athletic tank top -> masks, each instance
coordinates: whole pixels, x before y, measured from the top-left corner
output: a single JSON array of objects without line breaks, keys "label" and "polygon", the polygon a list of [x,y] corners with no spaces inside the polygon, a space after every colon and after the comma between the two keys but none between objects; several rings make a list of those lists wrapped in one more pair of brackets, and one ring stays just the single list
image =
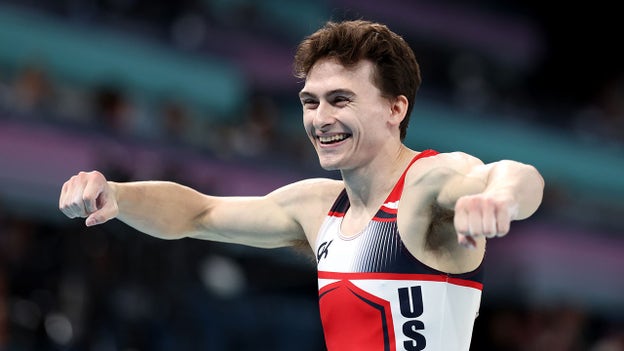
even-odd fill
[{"label": "athletic tank top", "polygon": [[[482,288],[482,267],[465,274],[448,274],[425,265],[408,252],[399,235],[397,227],[397,211],[403,188],[407,168],[380,209],[362,232],[352,237],[342,236],[340,229],[342,220],[350,205],[345,189],[338,197],[320,229],[316,244],[318,269],[319,304],[327,351],[378,351],[409,350],[446,351],[469,350],[474,322],[479,310]],[[411,161],[410,166],[419,159],[437,154],[435,150],[427,150],[420,153]]]}]

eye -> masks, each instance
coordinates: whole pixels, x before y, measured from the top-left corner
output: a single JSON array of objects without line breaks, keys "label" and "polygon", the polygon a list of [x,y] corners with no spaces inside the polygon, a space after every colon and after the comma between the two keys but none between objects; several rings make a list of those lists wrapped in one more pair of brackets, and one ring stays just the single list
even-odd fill
[{"label": "eye", "polygon": [[332,104],[339,107],[344,107],[351,101],[348,97],[344,96],[337,96],[332,100]]},{"label": "eye", "polygon": [[309,98],[305,98],[307,99],[302,99],[301,102],[302,106],[307,109],[315,109],[318,105],[319,104],[317,100]]}]

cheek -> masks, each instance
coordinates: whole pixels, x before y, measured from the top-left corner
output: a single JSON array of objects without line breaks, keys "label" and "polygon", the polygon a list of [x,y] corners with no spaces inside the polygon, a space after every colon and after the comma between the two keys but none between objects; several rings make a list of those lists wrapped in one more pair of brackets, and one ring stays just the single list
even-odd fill
[{"label": "cheek", "polygon": [[312,134],[314,129],[313,122],[313,113],[304,111],[302,114],[302,123],[305,130],[308,135]]}]

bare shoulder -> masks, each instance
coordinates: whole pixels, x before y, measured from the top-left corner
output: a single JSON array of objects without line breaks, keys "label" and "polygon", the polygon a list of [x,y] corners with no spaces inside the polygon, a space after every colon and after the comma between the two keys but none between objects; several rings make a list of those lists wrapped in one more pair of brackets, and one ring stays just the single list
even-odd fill
[{"label": "bare shoulder", "polygon": [[317,233],[325,217],[338,195],[344,188],[343,181],[326,178],[311,178],[292,183],[278,189],[266,196],[277,203],[294,218],[300,224],[310,243],[314,242]]},{"label": "bare shoulder", "polygon": [[406,175],[405,182],[406,189],[409,197],[410,188],[418,189],[418,191],[410,192],[415,196],[427,198],[432,201],[446,188],[454,181],[463,181],[466,175],[483,166],[483,162],[479,159],[469,154],[461,152],[451,152],[447,153],[442,153],[420,159],[411,166]]},{"label": "bare shoulder", "polygon": [[457,152],[440,153],[436,155],[431,156],[420,159],[409,169],[405,179],[415,182],[427,180],[427,178],[434,178],[433,175],[438,176],[448,173],[466,173],[477,166],[483,165],[482,161],[476,157],[466,153],[457,151]]},{"label": "bare shoulder", "polygon": [[[456,234],[453,227],[453,207],[451,203],[456,194],[454,183],[465,183],[466,175],[483,164],[478,158],[462,152],[452,152],[439,154],[420,159],[411,166],[406,175],[405,185],[400,204],[398,216],[399,232],[409,251],[417,258],[426,264],[440,270],[455,273],[465,272],[466,262],[472,262],[472,254],[460,248],[457,243]],[[468,187],[461,186],[461,193],[478,191],[483,189],[484,184],[480,179]]]},{"label": "bare shoulder", "polygon": [[343,181],[326,178],[311,178],[302,180],[289,184],[278,189],[269,194],[268,196],[282,199],[287,201],[289,200],[300,201],[304,203],[308,203],[318,201],[324,202],[332,198],[334,199],[344,187]]}]

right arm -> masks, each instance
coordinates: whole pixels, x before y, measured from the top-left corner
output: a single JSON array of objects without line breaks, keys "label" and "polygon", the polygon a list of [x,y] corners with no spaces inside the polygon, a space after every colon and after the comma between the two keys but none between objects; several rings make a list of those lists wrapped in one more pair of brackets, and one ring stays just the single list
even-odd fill
[{"label": "right arm", "polygon": [[60,210],[70,218],[85,217],[87,226],[97,225],[116,218],[136,229],[147,234],[164,239],[175,239],[188,237],[268,248],[287,246],[306,240],[306,234],[314,231],[316,213],[323,214],[324,203],[310,185],[336,181],[328,180],[310,180],[294,183],[276,190],[264,196],[252,197],[219,197],[206,195],[188,187],[173,182],[153,181],[119,183],[107,181],[101,173],[95,171],[87,173],[82,172],[68,180],[63,186],[59,203]]}]

